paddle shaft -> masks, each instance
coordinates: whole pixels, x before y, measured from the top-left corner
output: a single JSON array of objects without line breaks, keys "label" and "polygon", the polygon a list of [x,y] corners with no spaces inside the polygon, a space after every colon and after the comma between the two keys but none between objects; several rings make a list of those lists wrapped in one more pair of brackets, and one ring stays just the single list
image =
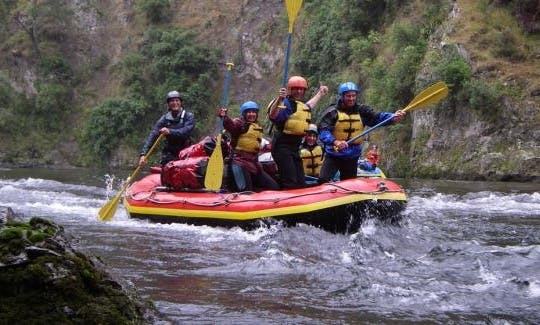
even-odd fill
[{"label": "paddle shaft", "polygon": [[[221,135],[223,128],[223,121],[222,117],[218,117],[218,133],[216,137],[216,142],[215,147],[208,161],[204,182],[205,188],[213,191],[217,190],[221,187],[222,183],[224,165],[223,164],[223,156],[221,146]],[[227,103],[231,76],[232,72],[233,63],[226,63],[227,69],[225,76],[224,87],[222,99],[222,107],[226,107]]]},{"label": "paddle shaft", "polygon": [[[223,108],[227,107],[228,99],[228,95],[230,84],[230,83],[232,76],[232,69],[234,66],[234,64],[229,62],[230,63],[226,63],[227,70],[226,71],[224,83],[224,88],[222,97],[222,101],[221,103]],[[218,123],[218,134],[222,134],[221,133],[223,129],[223,118],[219,116]]]},{"label": "paddle shaft", "polygon": [[285,88],[288,77],[289,59],[290,55],[291,41],[292,37],[292,33],[288,33],[287,38],[287,44],[285,57],[285,61],[283,74],[281,86],[283,87],[281,88]]},{"label": "paddle shaft", "polygon": [[285,56],[285,61],[283,75],[281,85],[283,89],[286,85],[288,77],[289,62],[292,37],[294,22],[297,16],[303,1],[304,0],[286,0],[285,2],[288,18],[288,25],[287,44]]}]

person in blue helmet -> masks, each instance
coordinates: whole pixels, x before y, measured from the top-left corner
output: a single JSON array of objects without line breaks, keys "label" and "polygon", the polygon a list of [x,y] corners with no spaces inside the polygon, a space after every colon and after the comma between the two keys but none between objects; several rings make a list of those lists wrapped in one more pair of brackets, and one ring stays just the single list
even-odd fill
[{"label": "person in blue helmet", "polygon": [[398,110],[394,113],[386,112],[375,112],[373,108],[367,105],[357,103],[357,96],[360,90],[357,84],[349,81],[341,84],[338,88],[338,101],[326,108],[322,115],[318,125],[320,141],[324,144],[325,156],[319,177],[320,182],[329,182],[338,170],[340,174],[340,179],[356,178],[358,161],[362,151],[362,138],[359,138],[349,144],[348,140],[361,133],[366,126],[373,126],[390,118],[389,122],[384,126],[394,124],[399,122],[405,118],[406,113]]},{"label": "person in blue helmet", "polygon": [[257,122],[258,118],[259,106],[255,101],[247,101],[241,105],[240,109],[241,117],[231,119],[227,114],[227,109],[222,107],[218,109],[217,115],[223,118],[223,127],[230,133],[231,147],[231,165],[235,188],[239,191],[278,190],[279,186],[273,178],[266,173],[258,159],[260,147],[263,136],[263,129]]},{"label": "person in blue helmet", "polygon": [[146,155],[153,144],[161,133],[165,136],[165,144],[162,153],[160,163],[162,167],[172,160],[178,160],[178,155],[181,150],[191,145],[191,134],[195,125],[195,118],[193,113],[186,110],[182,105],[182,99],[179,92],[174,90],[167,93],[166,100],[168,111],[163,115],[159,119],[154,125],[140,152],[139,165],[146,165]]}]

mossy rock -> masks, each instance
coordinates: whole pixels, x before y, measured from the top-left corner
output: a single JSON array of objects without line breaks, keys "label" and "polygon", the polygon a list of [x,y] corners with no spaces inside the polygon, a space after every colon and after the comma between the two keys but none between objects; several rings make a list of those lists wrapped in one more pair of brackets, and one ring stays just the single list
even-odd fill
[{"label": "mossy rock", "polygon": [[148,324],[155,313],[149,303],[142,302],[136,293],[128,291],[105,271],[99,260],[85,256],[71,248],[63,233],[63,228],[49,221],[39,218],[32,218],[29,222],[9,221],[0,225],[0,286],[2,290],[0,297],[0,318],[5,324],[16,323],[62,324],[77,323],[108,324]]}]

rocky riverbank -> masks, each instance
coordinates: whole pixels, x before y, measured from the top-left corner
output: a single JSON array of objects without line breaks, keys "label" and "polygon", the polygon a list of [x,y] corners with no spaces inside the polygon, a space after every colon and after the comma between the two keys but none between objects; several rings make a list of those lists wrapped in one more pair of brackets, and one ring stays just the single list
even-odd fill
[{"label": "rocky riverbank", "polygon": [[105,324],[144,324],[153,323],[156,317],[151,303],[143,301],[137,294],[135,290],[113,278],[106,272],[103,264],[98,258],[86,256],[71,247],[69,240],[62,227],[42,218],[32,218],[28,220],[21,216],[16,216],[9,207],[0,207],[0,287],[2,291],[0,298],[0,318],[5,324],[26,323],[44,323],[57,324],[82,323]]}]

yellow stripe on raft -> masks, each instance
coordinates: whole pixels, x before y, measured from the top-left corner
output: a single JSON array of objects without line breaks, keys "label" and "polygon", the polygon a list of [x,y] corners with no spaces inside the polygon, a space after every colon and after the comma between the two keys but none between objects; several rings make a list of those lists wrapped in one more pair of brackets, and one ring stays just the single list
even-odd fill
[{"label": "yellow stripe on raft", "polygon": [[[377,201],[381,200],[400,201],[407,202],[406,195],[402,192],[387,192],[375,194],[353,194],[338,198],[325,200],[308,204],[287,207],[255,210],[246,212],[241,212],[217,210],[207,209],[209,210],[193,210],[173,208],[143,207],[132,206],[124,199],[124,205],[129,213],[145,215],[154,215],[176,217],[191,217],[221,219],[243,221],[294,214],[303,213],[330,208],[357,202],[364,201]],[[228,202],[229,206],[235,202]]]}]

